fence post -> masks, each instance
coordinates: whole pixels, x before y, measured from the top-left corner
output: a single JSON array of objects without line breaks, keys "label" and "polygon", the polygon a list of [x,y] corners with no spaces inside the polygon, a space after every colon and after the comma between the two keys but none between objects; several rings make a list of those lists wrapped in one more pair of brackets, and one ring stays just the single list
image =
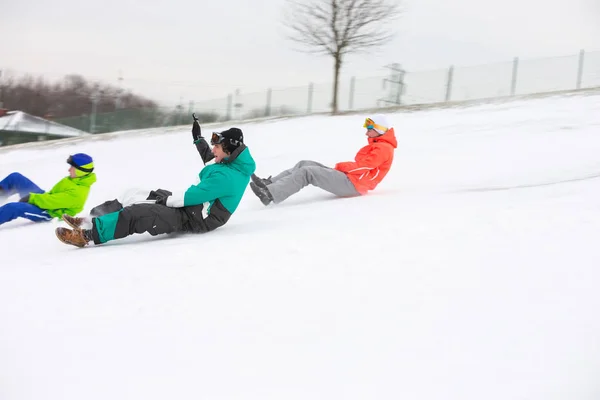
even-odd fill
[{"label": "fence post", "polygon": [[307,113],[308,114],[310,114],[312,110],[313,89],[313,82],[309,83],[308,94]]},{"label": "fence post", "polygon": [[355,87],[355,78],[354,75],[351,79],[350,85],[349,104],[349,110],[353,110],[353,103]]},{"label": "fence post", "polygon": [[2,93],[3,88],[2,75],[2,71],[0,68],[0,109],[4,108],[3,107],[3,91]]},{"label": "fence post", "polygon": [[96,103],[95,100],[92,100],[92,109],[90,117],[90,133],[94,135],[95,127],[96,107]]},{"label": "fence post", "polygon": [[577,79],[576,89],[580,89],[581,88],[583,72],[584,64],[584,53],[585,55],[584,49],[580,50],[579,59],[579,63]]},{"label": "fence post", "polygon": [[265,115],[266,117],[270,116],[271,112],[271,104],[272,90],[270,87],[267,92],[267,101],[265,111]]},{"label": "fence post", "polygon": [[232,94],[229,94],[227,97],[227,109],[226,120],[229,121],[231,120],[232,111],[233,103],[233,98]]},{"label": "fence post", "polygon": [[512,77],[511,84],[511,96],[514,96],[516,93],[517,82],[518,70],[519,58],[515,57],[513,61]]},{"label": "fence post", "polygon": [[399,76],[398,87],[396,97],[396,102],[399,106],[401,103],[401,98],[405,91],[405,85],[404,81],[406,73],[406,71],[402,69],[399,72]]},{"label": "fence post", "polygon": [[90,118],[90,133],[94,135],[96,128],[96,122],[97,104],[99,97],[98,89],[96,85],[95,90],[93,94],[91,99],[92,101],[92,106]]},{"label": "fence post", "polygon": [[233,106],[235,110],[235,115],[233,116],[234,120],[239,120],[241,117],[241,110],[244,104],[240,102],[240,89],[236,89],[235,92],[235,101],[233,105]]},{"label": "fence post", "polygon": [[446,90],[445,100],[446,102],[450,101],[452,91],[453,75],[454,67],[450,65],[448,72]]}]

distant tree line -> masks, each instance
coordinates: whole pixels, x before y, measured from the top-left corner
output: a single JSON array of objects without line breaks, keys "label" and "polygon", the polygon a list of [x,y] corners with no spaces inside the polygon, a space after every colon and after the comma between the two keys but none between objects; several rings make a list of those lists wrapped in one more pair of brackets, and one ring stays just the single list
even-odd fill
[{"label": "distant tree line", "polygon": [[[189,117],[181,105],[172,109],[166,110],[150,99],[125,91],[115,86],[93,82],[79,75],[66,75],[61,82],[49,83],[42,77],[27,76],[19,78],[4,78],[0,83],[0,105],[5,109],[22,111],[32,115],[56,121],[88,132],[97,133],[183,124],[187,122]],[[196,112],[202,122],[212,122],[219,119],[219,114]]]},{"label": "distant tree line", "polygon": [[7,109],[23,111],[39,117],[60,118],[79,116],[91,113],[94,100],[96,103],[96,113],[112,112],[124,108],[141,108],[156,109],[159,105],[154,101],[131,93],[110,85],[91,82],[79,75],[66,75],[62,81],[55,83],[50,83],[41,77],[34,77],[29,75],[18,79],[12,78],[7,78],[2,82],[0,103]]}]

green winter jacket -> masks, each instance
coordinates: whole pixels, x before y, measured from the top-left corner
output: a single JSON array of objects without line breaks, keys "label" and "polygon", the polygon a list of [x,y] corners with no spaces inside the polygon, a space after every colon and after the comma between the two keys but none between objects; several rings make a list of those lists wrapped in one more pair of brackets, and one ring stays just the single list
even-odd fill
[{"label": "green winter jacket", "polygon": [[172,207],[185,207],[197,205],[209,202],[208,212],[210,212],[210,208],[217,199],[219,200],[229,213],[233,214],[237,208],[248,184],[251,176],[255,171],[256,167],[255,161],[252,157],[248,148],[244,146],[240,146],[231,156],[223,160],[221,163],[211,164],[204,167],[199,174],[200,184],[190,186],[184,193],[175,193],[167,199],[167,206]]},{"label": "green winter jacket", "polygon": [[74,178],[66,177],[59,181],[50,191],[40,194],[30,193],[29,203],[47,211],[50,216],[54,217],[61,218],[63,214],[74,216],[83,210],[92,184],[96,182],[96,176],[93,172],[82,177]]}]

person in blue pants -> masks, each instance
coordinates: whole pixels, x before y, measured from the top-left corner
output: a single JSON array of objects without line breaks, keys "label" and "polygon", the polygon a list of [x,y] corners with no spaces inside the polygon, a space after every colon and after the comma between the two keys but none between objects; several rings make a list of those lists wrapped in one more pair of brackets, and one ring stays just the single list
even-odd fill
[{"label": "person in blue pants", "polygon": [[27,197],[32,193],[44,193],[44,191],[26,177],[19,173],[15,172],[10,174],[0,182],[0,194],[3,200],[17,192],[20,198],[19,202],[9,203],[0,208],[0,224],[4,223],[19,217],[25,218],[35,222],[50,221],[52,218],[47,211],[27,202]]},{"label": "person in blue pants", "polygon": [[20,201],[8,203],[0,207],[0,225],[17,218],[24,218],[36,222],[50,221],[54,218],[62,218],[63,213],[73,216],[82,211],[88,196],[91,186],[96,180],[96,176],[93,172],[94,167],[92,158],[85,153],[79,153],[69,157],[67,162],[70,166],[68,176],[60,180],[50,191],[46,192],[28,178],[17,172],[11,173],[0,182],[0,204],[14,194],[19,194]]}]

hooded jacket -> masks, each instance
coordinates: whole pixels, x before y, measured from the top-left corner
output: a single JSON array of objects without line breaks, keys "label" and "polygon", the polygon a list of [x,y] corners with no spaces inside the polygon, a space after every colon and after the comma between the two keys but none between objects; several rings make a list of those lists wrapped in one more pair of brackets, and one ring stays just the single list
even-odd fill
[{"label": "hooded jacket", "polygon": [[96,177],[95,173],[90,173],[84,176],[75,178],[66,177],[59,181],[50,191],[40,194],[34,193],[30,193],[28,202],[42,209],[47,211],[50,216],[60,218],[64,214],[74,216],[83,210],[89,194],[92,184],[96,182]]},{"label": "hooded jacket", "polygon": [[249,150],[245,145],[241,145],[228,157],[219,163],[210,164],[205,166],[199,173],[200,184],[190,186],[185,192],[174,192],[168,199],[166,205],[170,207],[187,207],[202,204],[208,202],[209,204],[208,213],[216,200],[219,200],[222,205],[229,213],[233,214],[237,208],[241,200],[251,176],[255,172],[256,166],[255,162],[251,155]]},{"label": "hooded jacket", "polygon": [[340,162],[335,165],[335,169],[345,173],[360,194],[365,194],[369,191],[374,189],[380,183],[390,170],[394,157],[394,151],[397,147],[397,141],[395,135],[394,129],[392,127],[382,135],[368,139],[368,145],[360,149],[353,162]]}]

